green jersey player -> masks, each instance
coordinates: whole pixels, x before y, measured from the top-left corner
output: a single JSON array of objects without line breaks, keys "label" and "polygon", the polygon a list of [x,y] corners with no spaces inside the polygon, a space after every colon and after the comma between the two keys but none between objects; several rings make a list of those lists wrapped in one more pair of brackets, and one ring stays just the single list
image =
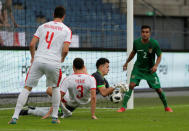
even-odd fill
[{"label": "green jersey player", "polygon": [[[173,112],[173,110],[169,107],[168,106],[165,94],[161,88],[159,79],[156,73],[157,68],[161,60],[162,53],[161,52],[158,42],[150,37],[151,33],[151,27],[146,25],[143,25],[141,28],[141,37],[135,40],[134,41],[133,49],[126,62],[123,66],[123,70],[126,70],[129,62],[134,58],[135,54],[137,54],[137,59],[134,65],[131,75],[129,87],[129,91],[125,93],[122,106],[117,112],[123,112],[125,111],[127,107],[127,103],[131,95],[134,88],[134,87],[139,85],[141,79],[142,79],[146,80],[150,88],[153,88],[158,94],[164,106],[166,112]],[[157,56],[156,62],[155,60],[155,56]]]}]

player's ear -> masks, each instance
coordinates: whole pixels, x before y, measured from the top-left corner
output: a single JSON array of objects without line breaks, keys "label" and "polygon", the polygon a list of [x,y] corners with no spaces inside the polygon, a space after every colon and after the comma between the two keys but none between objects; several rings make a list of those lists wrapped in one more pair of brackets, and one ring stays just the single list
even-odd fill
[{"label": "player's ear", "polygon": [[73,70],[75,73],[76,70],[74,66],[73,65]]},{"label": "player's ear", "polygon": [[62,22],[64,20],[65,16],[65,14],[62,18]]},{"label": "player's ear", "polygon": [[84,64],[84,70],[85,74],[88,74],[86,66]]},{"label": "player's ear", "polygon": [[46,93],[50,96],[52,96],[52,87],[48,87],[46,91]]}]

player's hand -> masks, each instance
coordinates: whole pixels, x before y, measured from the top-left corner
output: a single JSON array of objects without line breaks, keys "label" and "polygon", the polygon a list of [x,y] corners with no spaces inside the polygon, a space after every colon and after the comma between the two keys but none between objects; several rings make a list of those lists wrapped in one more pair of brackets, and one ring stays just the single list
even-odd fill
[{"label": "player's hand", "polygon": [[34,60],[34,58],[31,58],[31,62],[30,60],[31,64],[32,64]]},{"label": "player's hand", "polygon": [[127,65],[127,63],[123,65],[123,71],[127,70],[128,63]]},{"label": "player's hand", "polygon": [[16,23],[14,23],[14,27],[16,27],[16,28],[20,26]]},{"label": "player's hand", "polygon": [[49,117],[51,115],[47,114],[46,115],[41,118],[41,119],[45,119]]},{"label": "player's hand", "polygon": [[129,88],[128,84],[126,84],[121,82],[114,85],[115,88],[119,88],[122,93],[126,92],[130,89]]},{"label": "player's hand", "polygon": [[64,61],[64,58],[61,58],[61,63],[65,62]]},{"label": "player's hand", "polygon": [[154,65],[151,69],[152,74],[153,73],[157,71],[157,66]]},{"label": "player's hand", "polygon": [[92,119],[99,119],[94,115],[93,114]]}]

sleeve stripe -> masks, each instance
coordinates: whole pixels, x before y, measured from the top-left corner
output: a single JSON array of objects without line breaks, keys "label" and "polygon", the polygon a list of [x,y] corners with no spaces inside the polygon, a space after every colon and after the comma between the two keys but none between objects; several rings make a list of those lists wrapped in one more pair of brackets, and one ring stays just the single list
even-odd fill
[{"label": "sleeve stripe", "polygon": [[104,87],[106,86],[104,85],[98,85],[97,88]]},{"label": "sleeve stripe", "polygon": [[70,30],[71,34],[70,39],[72,39],[72,32],[70,28],[67,28]]},{"label": "sleeve stripe", "polygon": [[39,39],[39,37],[35,35],[33,36]]},{"label": "sleeve stripe", "polygon": [[72,42],[66,41],[63,43],[69,43],[70,44]]}]

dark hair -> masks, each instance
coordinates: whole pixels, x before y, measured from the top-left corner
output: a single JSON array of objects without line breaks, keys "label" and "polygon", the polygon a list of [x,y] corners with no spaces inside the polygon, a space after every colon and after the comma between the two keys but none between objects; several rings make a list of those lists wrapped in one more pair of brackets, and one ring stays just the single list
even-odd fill
[{"label": "dark hair", "polygon": [[142,25],[141,28],[141,32],[142,30],[142,29],[146,29],[147,27],[151,32],[151,27],[147,25]]},{"label": "dark hair", "polygon": [[64,7],[62,6],[57,6],[54,11],[54,18],[61,18],[65,15],[66,11]]},{"label": "dark hair", "polygon": [[99,58],[96,63],[96,68],[98,69],[100,65],[102,65],[106,63],[109,63],[109,60],[105,58]]},{"label": "dark hair", "polygon": [[73,66],[77,69],[82,69],[84,66],[84,62],[82,58],[75,58],[73,62]]}]

